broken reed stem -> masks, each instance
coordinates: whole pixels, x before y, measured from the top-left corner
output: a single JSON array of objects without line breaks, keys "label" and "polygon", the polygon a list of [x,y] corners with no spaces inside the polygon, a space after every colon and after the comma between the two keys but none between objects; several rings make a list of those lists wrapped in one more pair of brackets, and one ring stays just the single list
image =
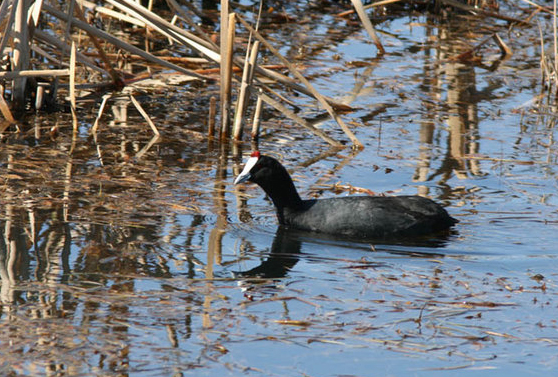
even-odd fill
[{"label": "broken reed stem", "polygon": [[[286,76],[282,74],[266,68],[257,65],[254,71],[261,75],[277,82],[288,87],[293,90],[311,97],[315,98],[310,90],[305,87],[298,84],[290,77]],[[338,102],[330,98],[323,96],[323,97],[333,108],[342,110],[347,111],[351,111],[354,109],[352,107],[346,104]]]},{"label": "broken reed stem", "polygon": [[64,42],[65,40],[67,42],[71,40],[70,31],[71,31],[72,23],[73,19],[74,21],[73,13],[74,15],[74,9],[76,4],[76,0],[71,0],[68,5],[67,14],[67,20],[64,35]]},{"label": "broken reed stem", "polygon": [[[11,123],[15,123],[15,120],[11,112],[8,104],[4,98],[3,95],[0,95],[0,111],[5,119],[11,124]],[[4,130],[0,131],[3,132],[3,131]]]},{"label": "broken reed stem", "polygon": [[215,96],[211,96],[210,99],[209,104],[208,125],[208,137],[210,138],[214,138],[216,118],[215,120],[216,114],[216,101],[217,103]]},{"label": "broken reed stem", "polygon": [[69,86],[70,84],[69,90],[71,109],[73,125],[73,129],[74,133],[77,133],[78,127],[78,122],[76,110],[75,84],[76,55],[76,47],[74,42],[72,42],[70,57],[70,71]]},{"label": "broken reed stem", "polygon": [[220,56],[214,44],[208,42],[203,38],[201,38],[175,25],[174,25],[135,2],[130,0],[105,0],[110,4],[138,18],[163,35],[168,37],[199,52],[199,53],[208,57],[212,60],[218,62],[220,61]]},{"label": "broken reed stem", "polygon": [[92,3],[90,4],[82,4],[82,6],[87,7],[95,14],[101,14],[106,16],[111,17],[121,22],[126,22],[133,25],[140,27],[145,27],[145,23],[142,21],[121,12],[118,12],[108,8],[102,6],[98,6]]},{"label": "broken reed stem", "polygon": [[0,20],[4,20],[8,11],[9,7],[10,6],[12,2],[10,1],[2,1],[2,2],[0,5]]},{"label": "broken reed stem", "polygon": [[491,40],[494,40],[501,52],[502,57],[510,57],[513,53],[512,51],[496,32],[492,35],[485,38],[470,49],[457,55],[448,57],[448,60],[452,61],[456,61],[464,59],[467,59],[474,53],[482,47]]},{"label": "broken reed stem", "polygon": [[500,49],[503,56],[511,56],[513,53],[511,49],[501,38],[497,33],[494,33],[492,37]]},{"label": "broken reed stem", "polygon": [[50,77],[65,76],[69,76],[71,70],[67,69],[62,69],[58,70],[36,70],[14,71],[8,71],[0,72],[0,79],[10,80],[18,78],[27,77],[49,76]]},{"label": "broken reed stem", "polygon": [[260,42],[259,41],[255,41],[252,47],[252,48],[249,59],[248,84],[251,86],[254,75],[255,69],[257,62],[257,58],[259,51],[260,46]]},{"label": "broken reed stem", "polygon": [[[6,46],[10,39],[12,25],[14,20],[15,14],[17,8],[16,6],[12,6],[5,28],[2,34],[2,38],[0,42],[0,55],[4,57],[4,50]],[[3,20],[7,11],[8,11],[8,6],[12,3],[6,0],[2,2],[0,12],[1,12],[0,16],[0,20]]]},{"label": "broken reed stem", "polygon": [[129,95],[132,102],[136,108],[144,118],[156,136],[160,136],[160,134],[157,128],[148,115],[137,100],[135,98],[133,95]]},{"label": "broken reed stem", "polygon": [[[103,61],[105,68],[109,73],[113,81],[114,85],[118,88],[122,88],[124,85],[122,80],[117,72],[113,68],[111,62],[107,56],[105,52],[103,47],[94,34],[90,31],[85,30],[93,43],[99,54],[100,59]],[[84,15],[79,4],[75,4],[74,11],[82,22],[86,22]]]},{"label": "broken reed stem", "polygon": [[538,9],[536,10],[538,11],[545,12],[551,14],[553,14],[552,10],[548,9],[548,7],[542,6],[532,1],[528,0],[521,0],[524,2]]},{"label": "broken reed stem", "polygon": [[[385,5],[401,1],[402,0],[384,0],[369,4],[363,7],[364,10],[367,10],[373,7],[376,7]],[[355,13],[355,9],[351,9],[337,14],[338,17],[344,17],[349,15]]]},{"label": "broken reed stem", "polygon": [[262,100],[280,112],[288,118],[294,121],[310,131],[324,140],[333,146],[338,147],[343,147],[343,145],[327,135],[326,133],[321,130],[316,128],[306,120],[296,114],[291,110],[284,106],[279,102],[268,96],[261,91],[257,94]]},{"label": "broken reed stem", "polygon": [[[37,28],[34,33],[34,39],[44,43],[49,44],[59,49],[62,54],[69,52],[71,47],[67,43],[63,42],[57,38]],[[87,67],[102,73],[108,75],[108,72],[103,69],[99,67],[89,58],[80,52],[77,52],[76,58],[77,58],[79,62],[87,66]],[[49,60],[57,61],[59,60],[51,56]],[[33,46],[32,48],[36,49],[38,46]],[[56,64],[62,65],[62,62]]]},{"label": "broken reed stem", "polygon": [[100,106],[97,117],[96,118],[93,127],[91,128],[91,132],[94,136],[96,139],[96,135],[99,127],[99,122],[102,115],[106,106],[108,100],[111,96],[111,94],[107,94],[102,97],[102,99],[101,106]]},{"label": "broken reed stem", "polygon": [[36,28],[38,24],[42,8],[42,1],[35,1],[32,6],[30,16],[28,20],[28,24],[29,40],[31,41],[33,38],[34,31]]},{"label": "broken reed stem", "polygon": [[[87,32],[90,32],[100,38],[120,48],[137,55],[141,56],[148,61],[155,64],[201,79],[206,79],[208,78],[194,72],[171,63],[159,58],[117,38],[106,32],[105,32],[79,20],[72,20],[73,25]],[[55,17],[68,22],[68,18],[64,13],[53,7],[47,4],[43,4],[43,9]]]},{"label": "broken reed stem", "polygon": [[[179,15],[189,26],[193,28],[198,35],[209,43],[216,50],[218,50],[218,47],[204,31],[181,7],[175,0],[165,0],[170,9]],[[191,9],[195,9],[195,7],[187,1],[183,1],[182,4]],[[202,15],[197,17],[204,18],[203,13]],[[193,13],[197,14],[197,8]]]},{"label": "broken reed stem", "polygon": [[237,16],[238,20],[252,33],[256,39],[260,40],[260,42],[266,46],[266,48],[282,61],[296,78],[301,81],[312,94],[322,105],[330,115],[338,124],[353,143],[354,147],[359,148],[363,148],[362,144],[335,111],[327,101],[295,67],[284,57],[258,32],[252,28],[252,26],[241,17]]},{"label": "broken reed stem", "polygon": [[261,97],[259,96],[258,96],[254,113],[251,135],[251,136],[253,140],[257,140],[259,138],[261,119],[261,113],[263,101]]},{"label": "broken reed stem", "polygon": [[245,61],[245,65],[243,73],[241,85],[235,112],[233,136],[235,140],[240,140],[242,137],[243,125],[250,92],[249,88],[252,84],[253,75],[259,49],[260,41],[255,41],[250,52],[249,56]]},{"label": "broken reed stem", "polygon": [[[44,102],[45,87],[50,84],[46,83],[38,83],[37,86],[35,101],[35,107],[36,111],[41,109]],[[37,140],[40,137],[36,137]]]},{"label": "broken reed stem", "polygon": [[361,0],[351,0],[352,3],[357,12],[358,15],[365,29],[376,46],[380,54],[385,54],[385,50],[382,45],[377,35],[376,34],[372,24],[362,4]]},{"label": "broken reed stem", "polygon": [[221,90],[221,129],[220,138],[223,140],[229,137],[230,131],[230,118],[232,78],[232,63],[234,46],[235,28],[235,13],[230,13],[227,17],[226,27],[227,27],[225,40],[221,41]]},{"label": "broken reed stem", "polygon": [[[143,22],[149,25],[163,35],[191,48],[215,62],[220,63],[224,52],[218,53],[213,42],[206,42],[207,37],[200,38],[168,22],[155,14],[149,13],[145,8],[138,4],[127,0],[106,0],[111,4],[128,13],[137,17]],[[312,93],[307,89],[295,83],[292,79],[280,74],[261,67],[257,67],[257,72],[262,75],[283,84],[288,86],[294,90],[312,97]],[[329,98],[325,98],[335,109],[352,110],[350,106],[336,102]],[[228,2],[223,0],[221,7],[221,14],[228,14]],[[226,39],[226,29],[222,24],[220,40],[222,41]],[[243,63],[237,60],[235,64],[242,68]],[[228,22],[228,18],[221,17],[222,22]],[[141,56],[145,59],[149,60],[145,56]],[[115,41],[108,42],[115,44]],[[199,78],[205,78],[200,76]]]},{"label": "broken reed stem", "polygon": [[6,19],[7,21],[7,17],[8,11],[14,10],[13,9],[13,7],[11,7],[12,3],[12,0],[7,0],[9,1],[2,1],[0,4],[0,21],[1,19],[0,24],[1,26]]},{"label": "broken reed stem", "polygon": [[182,4],[198,17],[201,19],[207,18],[203,11],[201,11],[189,1],[181,1],[181,5]]},{"label": "broken reed stem", "polygon": [[464,11],[469,12],[474,15],[478,17],[490,17],[520,24],[521,25],[528,25],[530,22],[520,19],[489,11],[482,10],[477,7],[465,4],[463,4],[457,0],[439,0],[442,5],[448,6]]},{"label": "broken reed stem", "polygon": [[[210,60],[202,57],[189,57],[167,56],[157,56],[166,61],[188,65],[197,66],[210,63]],[[129,54],[125,57],[130,61],[134,61],[141,60],[144,59],[140,56],[132,54]],[[106,55],[111,58],[118,58],[123,55],[120,53],[107,53]],[[96,53],[86,52],[85,56],[97,57],[98,55]],[[270,67],[274,68],[278,66],[271,65]],[[200,69],[195,70],[200,72]]]},{"label": "broken reed stem", "polygon": [[240,88],[235,109],[234,123],[233,130],[233,139],[237,141],[241,139],[242,135],[242,129],[244,114],[245,105],[247,100],[248,86],[249,58],[247,55],[244,61],[244,65]]}]

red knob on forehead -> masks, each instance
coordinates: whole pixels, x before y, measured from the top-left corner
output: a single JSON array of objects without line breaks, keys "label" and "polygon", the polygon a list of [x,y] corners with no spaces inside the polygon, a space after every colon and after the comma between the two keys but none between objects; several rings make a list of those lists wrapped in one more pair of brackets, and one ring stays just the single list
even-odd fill
[{"label": "red knob on forehead", "polygon": [[257,151],[253,151],[250,156],[250,157],[254,157],[259,158],[260,156],[260,152],[256,150]]}]

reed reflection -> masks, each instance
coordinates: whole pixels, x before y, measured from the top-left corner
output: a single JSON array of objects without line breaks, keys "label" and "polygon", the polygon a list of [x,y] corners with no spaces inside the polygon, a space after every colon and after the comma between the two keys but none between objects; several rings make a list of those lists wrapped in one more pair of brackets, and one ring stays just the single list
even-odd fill
[{"label": "reed reflection", "polygon": [[[68,284],[73,277],[73,284],[81,280],[105,284],[110,279],[103,274],[121,275],[136,274],[158,277],[170,277],[169,268],[166,262],[157,257],[159,248],[161,228],[157,225],[137,227],[115,227],[99,224],[74,224],[63,221],[63,207],[50,210],[37,210],[30,208],[18,208],[8,205],[4,214],[4,220],[0,221],[0,275],[2,279],[2,303],[13,303],[17,301],[17,284],[31,280],[35,280],[49,285]],[[154,222],[160,219],[155,215]],[[75,276],[81,277],[76,281]]]},{"label": "reed reflection", "polygon": [[[419,138],[421,143],[419,161],[413,179],[417,182],[427,182],[439,176],[439,182],[444,186],[453,174],[460,179],[465,179],[469,176],[484,176],[479,160],[471,157],[479,153],[480,149],[481,132],[479,128],[478,103],[493,98],[494,92],[502,86],[497,82],[490,82],[481,90],[477,90],[477,68],[491,71],[508,57],[504,53],[489,66],[475,59],[463,59],[457,58],[468,52],[468,43],[455,43],[463,39],[463,25],[449,22],[439,25],[437,35],[431,35],[434,29],[426,28],[428,39],[436,38],[435,49],[426,49],[421,89],[425,94]],[[435,169],[432,165],[431,150],[436,138],[435,127],[440,118],[445,119],[448,130],[447,151],[440,166]],[[428,187],[420,187],[420,195],[427,195]],[[435,59],[430,57],[432,50],[435,52]]]}]

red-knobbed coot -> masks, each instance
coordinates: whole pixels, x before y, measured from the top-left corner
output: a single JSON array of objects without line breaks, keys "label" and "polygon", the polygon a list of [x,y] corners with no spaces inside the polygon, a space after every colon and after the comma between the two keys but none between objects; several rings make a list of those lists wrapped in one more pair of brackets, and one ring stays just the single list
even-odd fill
[{"label": "red-knobbed coot", "polygon": [[255,151],[251,155],[240,175],[235,179],[234,184],[250,181],[259,185],[271,199],[276,207],[278,220],[281,225],[298,229],[356,238],[377,239],[392,239],[398,237],[412,237],[426,235],[445,230],[457,222],[444,208],[430,199],[418,196],[395,196],[391,197],[375,196],[356,196],[322,199],[302,200],[299,195],[289,174],[282,164],[275,159]]}]

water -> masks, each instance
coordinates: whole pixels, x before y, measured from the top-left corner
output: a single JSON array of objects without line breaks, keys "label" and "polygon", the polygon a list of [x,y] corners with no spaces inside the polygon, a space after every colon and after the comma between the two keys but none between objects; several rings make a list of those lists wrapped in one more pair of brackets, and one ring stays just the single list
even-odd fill
[{"label": "water", "polygon": [[[324,143],[274,114],[266,113],[259,150],[279,157],[292,172],[302,195],[328,197],[347,194],[332,187],[337,183],[387,194],[422,194],[441,202],[460,222],[448,239],[414,243],[364,244],[277,229],[272,206],[258,187],[231,185],[250,149],[249,145],[225,146],[204,139],[205,99],[215,87],[170,90],[160,98],[155,94],[140,98],[164,136],[139,157],[135,154],[148,145],[153,135],[140,116],[130,109],[126,123],[111,122],[127,103],[105,116],[97,145],[87,132],[97,112],[82,109],[79,134],[71,154],[71,119],[64,113],[34,117],[28,122],[42,132],[37,140],[33,130],[8,137],[0,153],[2,168],[1,317],[1,375],[135,376],[188,375],[342,376],[505,375],[516,376],[549,374],[557,368],[556,280],[557,224],[555,129],[552,116],[532,101],[539,93],[539,53],[529,40],[539,40],[536,28],[521,29],[528,37],[509,39],[499,31],[515,52],[509,59],[499,59],[495,44],[484,47],[480,64],[449,59],[502,26],[500,21],[455,18],[450,24],[426,16],[403,13],[378,25],[389,54],[379,59],[362,30],[330,16],[310,21],[282,52],[293,55],[302,40],[314,54],[304,56],[307,74],[323,94],[350,99],[357,110],[344,116],[366,149],[333,151]],[[321,114],[315,104],[299,98],[305,116]],[[337,139],[345,137],[328,119],[318,124]],[[60,134],[54,139],[47,132],[54,123],[60,124]],[[289,24],[282,33],[298,29]]]}]

